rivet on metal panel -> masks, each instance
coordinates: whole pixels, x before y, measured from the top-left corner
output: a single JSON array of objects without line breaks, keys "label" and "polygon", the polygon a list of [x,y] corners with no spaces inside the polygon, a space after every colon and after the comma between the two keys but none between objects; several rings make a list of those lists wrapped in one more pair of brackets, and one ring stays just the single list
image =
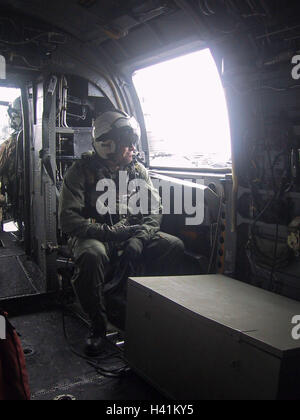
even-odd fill
[{"label": "rivet on metal panel", "polygon": [[148,320],[152,319],[151,318],[151,314],[149,312],[145,312],[144,315],[144,317]]},{"label": "rivet on metal panel", "polygon": [[230,367],[234,369],[239,369],[241,365],[241,364],[239,360],[234,360],[236,361],[232,361],[230,364]]}]

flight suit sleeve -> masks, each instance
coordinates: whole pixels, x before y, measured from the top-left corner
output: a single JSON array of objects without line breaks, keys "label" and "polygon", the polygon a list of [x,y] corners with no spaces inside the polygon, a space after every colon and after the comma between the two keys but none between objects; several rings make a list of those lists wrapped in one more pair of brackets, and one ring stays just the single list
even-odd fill
[{"label": "flight suit sleeve", "polygon": [[154,187],[147,169],[143,166],[139,164],[138,169],[140,176],[146,183],[147,187],[150,192],[151,202],[153,205],[152,209],[149,209],[149,214],[143,216],[143,221],[141,227],[142,229],[134,236],[145,242],[149,241],[160,229],[162,220],[162,208],[160,196],[158,191]]},{"label": "flight suit sleeve", "polygon": [[85,200],[85,173],[81,163],[75,163],[68,171],[65,177],[59,201],[59,218],[61,230],[66,234],[73,237],[97,239],[102,242],[120,242],[125,241],[135,234],[139,226],[130,226],[125,224],[125,222],[119,223],[113,226],[109,226],[106,224],[93,223],[84,214],[86,205]]},{"label": "flight suit sleeve", "polygon": [[9,142],[9,140],[6,140],[0,147],[0,177],[2,177],[6,171],[7,170],[8,162],[7,150]]}]

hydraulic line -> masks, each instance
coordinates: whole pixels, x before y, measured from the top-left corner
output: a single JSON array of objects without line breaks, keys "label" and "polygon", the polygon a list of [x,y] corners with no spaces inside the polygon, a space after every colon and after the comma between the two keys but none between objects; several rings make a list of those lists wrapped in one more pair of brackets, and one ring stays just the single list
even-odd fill
[{"label": "hydraulic line", "polygon": [[112,79],[108,76],[102,72],[96,67],[95,67],[89,63],[86,62],[79,57],[78,56],[74,57],[73,55],[66,51],[65,50],[65,55],[67,55],[72,58],[78,61],[86,67],[88,67],[94,71],[104,79],[107,83],[112,91],[113,95],[116,100],[118,109],[125,111],[115,85]]},{"label": "hydraulic line", "polygon": [[238,176],[237,178],[236,172],[235,157],[233,152],[232,155],[232,178],[233,184],[232,191],[232,195],[231,200],[232,200],[231,227],[231,232],[234,233],[236,232],[236,227],[237,223],[236,219],[237,207],[237,197],[239,185],[238,180]]}]

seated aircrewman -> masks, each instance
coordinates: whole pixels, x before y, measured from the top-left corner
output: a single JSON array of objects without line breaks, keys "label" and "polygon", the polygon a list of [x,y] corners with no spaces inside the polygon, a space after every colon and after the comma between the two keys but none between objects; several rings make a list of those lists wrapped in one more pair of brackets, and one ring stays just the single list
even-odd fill
[{"label": "seated aircrewman", "polygon": [[[79,161],[75,162],[66,174],[60,197],[60,205],[59,212],[62,231],[71,237],[71,245],[78,269],[73,279],[73,287],[84,311],[89,315],[92,326],[92,333],[86,343],[86,355],[95,356],[102,352],[103,338],[106,334],[107,320],[103,291],[108,267],[115,263],[119,252],[123,250],[125,258],[134,266],[143,263],[148,275],[171,275],[176,273],[184,248],[182,241],[177,238],[160,231],[161,211],[159,194],[154,188],[146,167],[134,160],[135,145],[140,140],[140,128],[135,119],[120,111],[108,111],[96,119],[94,129],[94,152],[85,156]],[[119,195],[125,177],[130,182],[139,184],[140,190],[151,196],[156,204],[151,212],[144,211],[134,217],[129,209],[129,194],[132,198],[138,191],[127,192]],[[106,199],[104,186],[108,186]]]},{"label": "seated aircrewman", "polygon": [[18,223],[20,232],[22,229],[22,206],[20,203],[20,198],[22,194],[22,178],[18,172],[18,160],[17,156],[18,150],[18,143],[19,145],[19,154],[22,149],[22,145],[20,141],[20,134],[22,130],[22,122],[21,99],[19,96],[8,109],[8,113],[10,118],[10,125],[13,131],[11,135],[0,147],[0,179],[2,196],[7,195],[7,200],[12,209],[11,211],[14,218]]}]

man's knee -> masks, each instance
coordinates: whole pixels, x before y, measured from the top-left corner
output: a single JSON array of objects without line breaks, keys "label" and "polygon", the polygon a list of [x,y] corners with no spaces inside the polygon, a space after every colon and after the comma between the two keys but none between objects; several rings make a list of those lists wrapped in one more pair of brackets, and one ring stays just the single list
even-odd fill
[{"label": "man's knee", "polygon": [[176,275],[180,274],[181,266],[184,254],[184,245],[182,241],[178,238],[174,236],[167,234],[163,232],[159,232],[153,240],[148,245],[145,251],[146,266],[147,270],[147,275],[159,276],[164,275]]},{"label": "man's knee", "polygon": [[94,242],[88,241],[85,243],[79,243],[75,249],[74,255],[76,263],[87,268],[92,269],[99,266],[109,264],[109,259],[104,245],[97,241]]},{"label": "man's knee", "polygon": [[185,247],[185,246],[182,240],[174,236],[173,236],[171,241],[171,247],[174,252],[180,253],[184,253]]},{"label": "man's knee", "polygon": [[160,243],[162,247],[163,246],[170,252],[179,253],[177,254],[183,253],[185,248],[184,244],[182,240],[175,236],[164,233],[160,233],[161,239]]},{"label": "man's knee", "polygon": [[159,258],[169,256],[179,256],[184,253],[184,248],[185,250],[184,244],[180,239],[174,236],[167,234],[163,232],[159,232],[156,237],[154,241],[148,246],[148,252],[150,256]]},{"label": "man's knee", "polygon": [[103,253],[98,252],[92,249],[87,249],[81,254],[77,260],[78,264],[83,264],[88,267],[92,268],[99,265],[100,264],[105,264],[109,262],[107,255]]}]

